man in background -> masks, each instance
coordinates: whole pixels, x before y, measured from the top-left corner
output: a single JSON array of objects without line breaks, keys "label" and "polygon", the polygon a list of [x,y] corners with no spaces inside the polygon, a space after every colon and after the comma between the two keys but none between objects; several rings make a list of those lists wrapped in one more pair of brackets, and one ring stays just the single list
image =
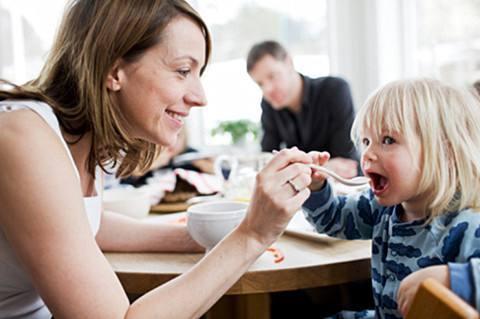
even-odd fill
[{"label": "man in background", "polygon": [[258,84],[263,93],[261,122],[264,134],[261,143],[262,150],[267,152],[283,148],[296,146],[303,151],[328,151],[332,157],[326,166],[345,177],[352,177],[358,174],[358,157],[354,146],[350,138],[350,130],[354,116],[354,109],[349,86],[342,78],[330,77],[310,78],[299,73],[295,70],[291,56],[282,45],[274,41],[265,41],[254,45],[250,50],[247,59],[247,71],[252,79]]}]

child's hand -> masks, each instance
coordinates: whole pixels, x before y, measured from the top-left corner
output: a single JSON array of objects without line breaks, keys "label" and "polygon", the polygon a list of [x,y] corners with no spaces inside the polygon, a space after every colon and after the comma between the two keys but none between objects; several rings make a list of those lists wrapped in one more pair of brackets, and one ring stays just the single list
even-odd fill
[{"label": "child's hand", "polygon": [[397,302],[399,310],[404,317],[406,316],[409,310],[412,303],[414,297],[420,285],[424,280],[428,278],[432,278],[436,280],[450,289],[450,283],[448,267],[447,265],[439,265],[437,266],[433,266],[427,267],[412,273],[402,280],[397,294]]},{"label": "child's hand", "polygon": [[[323,186],[327,177],[327,175],[318,171],[316,171],[312,169],[312,182],[309,187],[311,191],[315,191],[321,189]],[[322,166],[326,164],[330,158],[330,154],[327,152],[322,152],[312,151],[307,154],[312,158],[313,164]]]}]

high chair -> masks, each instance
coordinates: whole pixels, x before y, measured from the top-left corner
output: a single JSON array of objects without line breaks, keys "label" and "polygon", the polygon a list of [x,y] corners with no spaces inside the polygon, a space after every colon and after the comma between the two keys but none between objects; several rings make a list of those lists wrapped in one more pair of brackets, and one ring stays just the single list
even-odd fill
[{"label": "high chair", "polygon": [[422,282],[415,296],[410,309],[405,319],[415,319],[419,318],[424,319],[469,319],[480,318],[478,312],[471,306],[459,297],[449,289],[433,279],[429,278]]}]

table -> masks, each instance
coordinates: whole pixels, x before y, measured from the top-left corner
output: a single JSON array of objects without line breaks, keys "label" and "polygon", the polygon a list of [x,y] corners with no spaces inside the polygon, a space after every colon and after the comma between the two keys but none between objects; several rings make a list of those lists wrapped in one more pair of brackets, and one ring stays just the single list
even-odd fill
[{"label": "table", "polygon": [[[207,318],[270,318],[268,293],[318,287],[323,287],[370,279],[370,268],[371,246],[370,241],[357,240],[353,241],[340,240],[321,235],[308,239],[290,235],[286,233],[273,245],[282,252],[285,258],[279,263],[274,263],[274,256],[269,252],[264,253],[226,294],[208,313]],[[115,271],[127,293],[133,295],[141,295],[179,275],[189,269],[202,258],[203,254],[153,253],[105,253],[107,258]]]}]

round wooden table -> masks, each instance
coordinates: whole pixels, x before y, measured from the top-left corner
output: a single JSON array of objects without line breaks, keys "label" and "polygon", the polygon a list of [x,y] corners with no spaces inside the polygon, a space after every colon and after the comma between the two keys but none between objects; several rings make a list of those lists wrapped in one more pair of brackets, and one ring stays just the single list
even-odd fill
[{"label": "round wooden table", "polygon": [[[370,241],[357,240],[353,241],[340,240],[321,235],[311,236],[307,239],[292,235],[287,232],[273,246],[283,254],[284,258],[281,262],[277,262],[272,252],[266,251],[238,281],[228,290],[227,295],[236,295],[235,303],[242,303],[242,310],[240,314],[237,307],[225,306],[221,307],[222,299],[219,303],[217,316],[212,310],[207,317],[212,318],[264,318],[269,318],[269,304],[268,293],[318,287],[324,287],[370,279],[370,268],[371,246]],[[133,295],[141,295],[183,273],[189,269],[202,258],[203,254],[157,253],[105,253],[107,258],[118,276],[127,293]],[[227,313],[233,309],[234,313]]]}]

